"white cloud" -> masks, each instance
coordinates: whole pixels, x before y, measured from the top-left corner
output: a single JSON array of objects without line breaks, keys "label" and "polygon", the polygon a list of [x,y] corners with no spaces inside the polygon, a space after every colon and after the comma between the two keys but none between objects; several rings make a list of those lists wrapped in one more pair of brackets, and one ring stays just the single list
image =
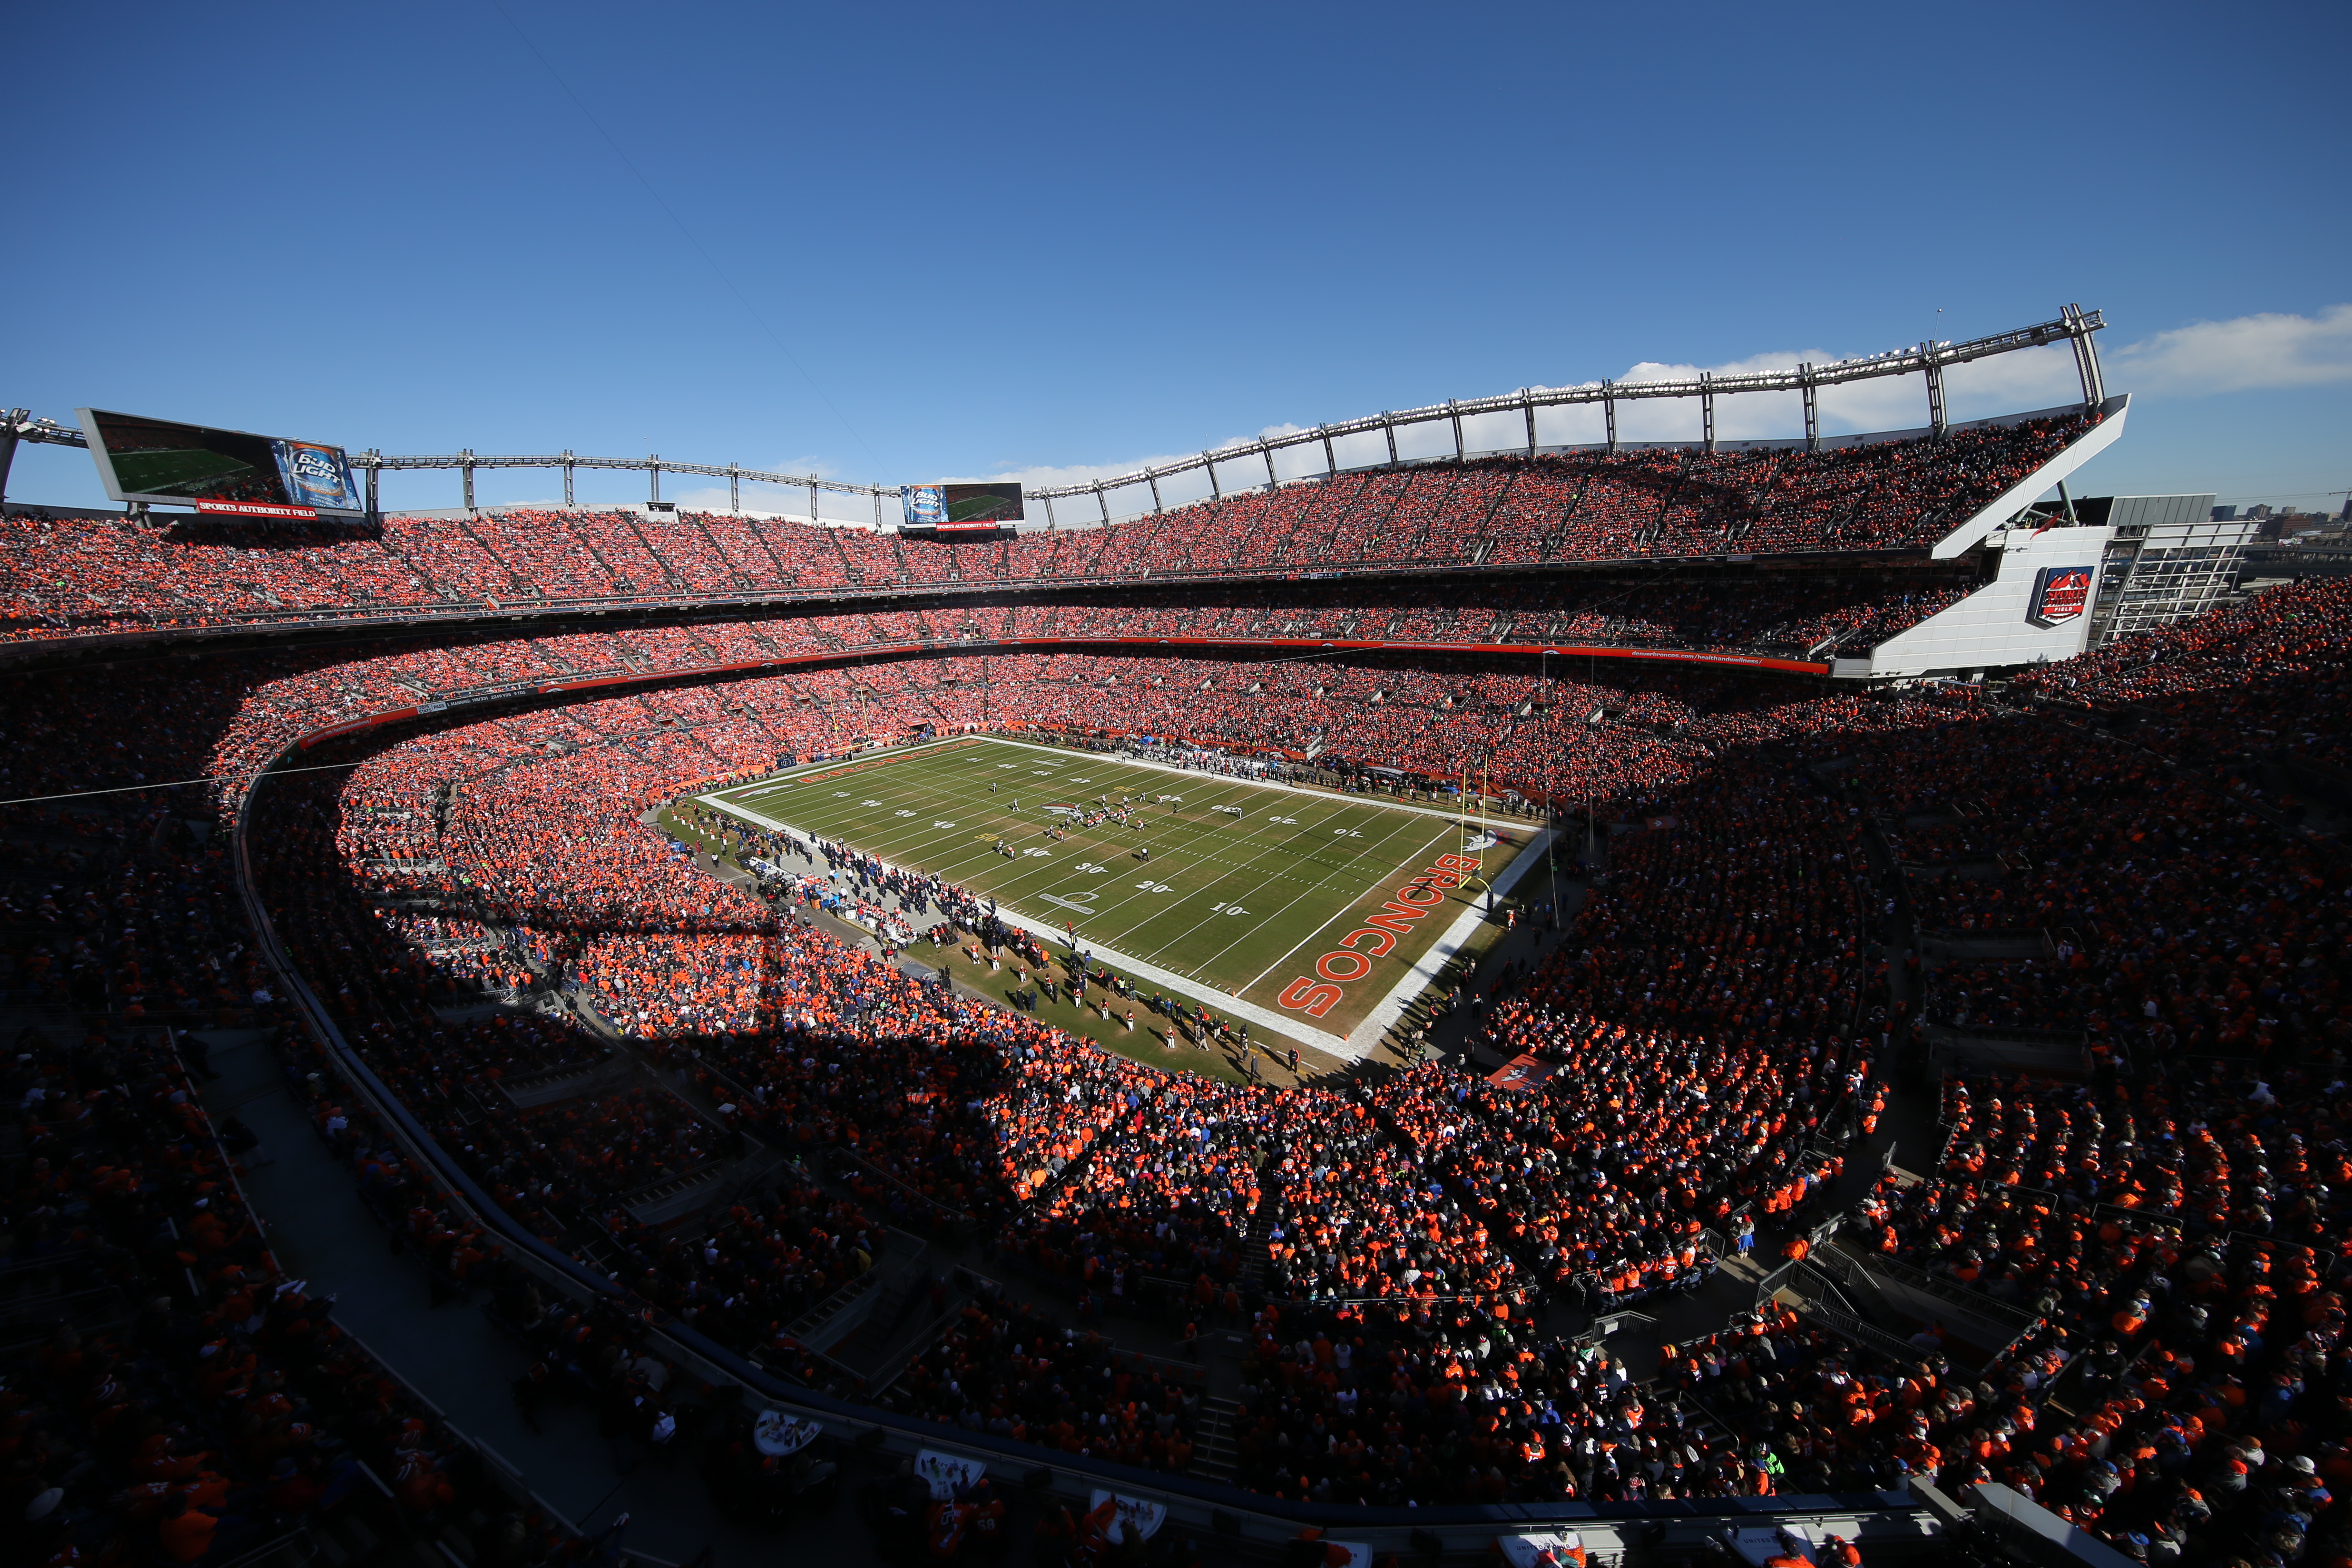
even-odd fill
[{"label": "white cloud", "polygon": [[2207,393],[2313,385],[2352,379],[2352,304],[2337,304],[2312,317],[2268,311],[2219,321],[2199,321],[2128,345],[2110,355],[2110,378],[2122,391],[2141,388]]},{"label": "white cloud", "polygon": [[[1950,366],[1945,372],[1947,417],[1956,422],[2063,405],[2080,399],[2080,384],[2071,349],[2062,344]],[[1817,398],[1822,428],[1828,434],[1925,428],[1929,408],[1923,375],[1874,377],[1822,388]],[[1717,435],[1725,440],[1790,437],[1803,432],[1801,398],[1794,394],[1746,394],[1717,399]],[[1621,382],[1694,380],[1703,371],[1717,377],[1793,370],[1802,363],[1823,365],[1855,357],[1818,350],[1764,353],[1707,366],[1644,362],[1629,368]],[[1692,440],[1702,435],[1701,411],[1694,398],[1619,405],[1620,437],[1627,440]],[[1575,438],[1599,440],[1602,418],[1596,407],[1585,418],[1593,433]]]},{"label": "white cloud", "polygon": [[1147,468],[1157,468],[1194,458],[1198,453],[1179,456],[1163,455],[1117,463],[1024,468],[999,472],[972,482],[1004,482],[1016,480],[1028,489],[1055,488],[1084,485],[1136,472]]},{"label": "white cloud", "polygon": [[[740,484],[740,504],[747,510],[805,518],[809,512],[809,492],[804,485],[774,485],[746,479]],[[723,512],[729,509],[730,487],[703,476],[679,476],[664,486],[665,498],[690,510]],[[873,522],[873,506],[869,497],[821,490],[818,512],[824,520]],[[748,468],[791,475],[809,474],[823,479],[841,479],[839,467],[821,458],[804,456],[783,461],[744,465]],[[895,500],[885,499],[884,517],[894,521],[898,515]]]},{"label": "white cloud", "polygon": [[[1201,453],[1192,452],[1180,455],[1162,455],[1118,463],[1051,467],[1042,466],[1003,470],[988,476],[950,477],[945,482],[1002,482],[1018,480],[1029,488],[1054,488],[1084,484],[1195,459]],[[1299,433],[1307,427],[1293,424],[1268,426],[1254,436],[1228,437],[1203,449],[1220,454],[1252,447],[1259,441]]]}]

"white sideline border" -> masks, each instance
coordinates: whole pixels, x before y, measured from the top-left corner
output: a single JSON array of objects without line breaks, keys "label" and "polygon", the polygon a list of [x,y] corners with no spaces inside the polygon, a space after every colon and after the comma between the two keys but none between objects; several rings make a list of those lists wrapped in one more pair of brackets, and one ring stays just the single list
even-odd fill
[{"label": "white sideline border", "polygon": [[[1410,1004],[1466,943],[1486,917],[1475,907],[1464,911],[1345,1037],[1098,944],[1081,942],[1085,950],[1139,978],[1352,1064],[1366,1059]],[[1068,757],[1071,750],[977,733],[877,751],[850,761],[911,755],[968,738]],[[815,846],[817,837],[712,793],[691,796],[698,803]],[[1529,838],[1493,886],[1494,899],[1504,898],[1557,835],[1545,827]],[[1369,799],[1362,803],[1448,821],[1468,820],[1489,827],[1526,827],[1526,823],[1443,811],[1412,804]],[[1067,944],[1066,932],[999,904],[998,918],[1005,923],[1056,943]],[[1240,783],[1322,798],[1338,793],[1242,776]],[[1124,765],[1151,768],[1179,776],[1223,776],[1129,757],[1112,757]],[[838,760],[769,775],[769,779],[788,779],[800,773],[843,764]],[[929,875],[861,850],[887,868],[912,876]],[[725,787],[730,792],[754,789],[766,779]]]}]

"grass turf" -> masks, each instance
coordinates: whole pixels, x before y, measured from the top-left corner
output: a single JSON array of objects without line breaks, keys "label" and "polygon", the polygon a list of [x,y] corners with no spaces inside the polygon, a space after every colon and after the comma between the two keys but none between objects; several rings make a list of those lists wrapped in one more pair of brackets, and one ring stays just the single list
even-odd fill
[{"label": "grass turf", "polygon": [[[1342,1036],[1406,976],[1412,963],[1484,891],[1451,886],[1418,919],[1390,912],[1395,946],[1381,953],[1375,939],[1318,976],[1316,963],[1442,855],[1467,855],[1493,879],[1524,848],[1528,832],[1480,849],[1452,816],[1361,798],[1282,790],[1235,777],[1168,772],[1101,755],[970,737],[846,763],[820,764],[705,797],[952,881],[1039,922],[1076,925],[1080,942],[1181,975],[1217,994],[1239,997]],[[1341,994],[1320,1017],[1281,1005],[1286,990],[1330,980]],[[1132,822],[1080,826],[1048,806],[1095,807],[1137,802]]]}]

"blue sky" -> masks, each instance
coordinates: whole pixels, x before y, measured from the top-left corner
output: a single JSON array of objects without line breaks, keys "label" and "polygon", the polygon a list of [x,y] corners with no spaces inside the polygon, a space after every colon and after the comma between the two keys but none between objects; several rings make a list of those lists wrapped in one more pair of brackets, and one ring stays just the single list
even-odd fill
[{"label": "blue sky", "polygon": [[[558,450],[726,462],[893,483],[948,477],[1090,477],[1278,427],[1659,366],[1776,363],[1958,338],[2049,318],[2069,300],[2105,311],[2110,388],[2137,395],[2132,431],[2082,477],[2084,492],[2198,490],[2315,505],[2352,482],[2352,269],[2346,267],[2348,140],[2306,74],[2352,41],[2346,6],[1319,6],[817,7],[417,0],[394,7],[37,7],[12,19],[5,78],[25,151],[11,160],[2,401],[66,419],[86,404],[404,452]],[[2063,402],[2072,369],[2020,363],[1954,383],[1956,417]],[[21,452],[11,496],[76,502],[99,495],[82,453]],[[1830,408],[1832,425],[1875,428],[1925,422],[1916,385]],[[1785,434],[1795,411],[1732,405],[1727,433]],[[455,505],[447,475],[398,479],[388,502]],[[484,476],[486,501],[553,494],[543,475]],[[636,499],[638,480],[614,477],[583,498]]]}]

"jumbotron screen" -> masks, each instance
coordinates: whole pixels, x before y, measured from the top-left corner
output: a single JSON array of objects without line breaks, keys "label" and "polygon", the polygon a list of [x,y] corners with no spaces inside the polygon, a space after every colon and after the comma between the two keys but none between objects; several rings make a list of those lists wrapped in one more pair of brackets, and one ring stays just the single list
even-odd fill
[{"label": "jumbotron screen", "polygon": [[1018,483],[964,483],[901,487],[903,523],[906,527],[953,530],[992,530],[1023,519],[1023,493]]},{"label": "jumbotron screen", "polygon": [[77,411],[107,493],[117,500],[192,505],[202,513],[268,517],[362,516],[365,512],[342,447],[89,409]]}]

